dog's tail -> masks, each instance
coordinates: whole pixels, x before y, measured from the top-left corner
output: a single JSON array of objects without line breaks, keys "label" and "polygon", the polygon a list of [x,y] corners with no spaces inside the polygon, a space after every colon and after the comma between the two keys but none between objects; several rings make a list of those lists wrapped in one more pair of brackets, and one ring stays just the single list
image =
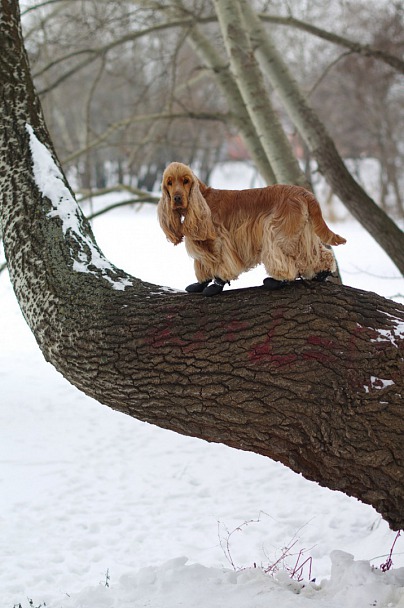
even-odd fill
[{"label": "dog's tail", "polygon": [[324,244],[335,246],[346,243],[346,239],[331,231],[325,222],[323,218],[320,206],[318,202],[311,192],[306,191],[306,198],[308,206],[308,210],[313,226],[315,232]]}]

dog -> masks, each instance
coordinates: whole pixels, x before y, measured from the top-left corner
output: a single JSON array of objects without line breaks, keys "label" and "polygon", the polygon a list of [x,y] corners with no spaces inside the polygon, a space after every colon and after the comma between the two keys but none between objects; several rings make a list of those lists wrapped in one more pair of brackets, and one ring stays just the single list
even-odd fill
[{"label": "dog", "polygon": [[194,259],[194,268],[197,282],[186,287],[186,291],[192,293],[202,293],[206,296],[216,295],[223,290],[224,285],[260,263],[264,265],[269,277],[264,280],[264,287],[276,290],[299,278],[323,281],[336,270],[336,262],[330,245],[346,244],[346,239],[331,231],[323,219],[319,203],[310,191],[300,186],[278,184],[267,187],[241,190],[214,189],[201,182],[189,167],[179,162],[173,162],[164,171],[162,182],[162,194],[157,207],[159,222],[168,240],[177,245],[184,240],[188,254]]}]

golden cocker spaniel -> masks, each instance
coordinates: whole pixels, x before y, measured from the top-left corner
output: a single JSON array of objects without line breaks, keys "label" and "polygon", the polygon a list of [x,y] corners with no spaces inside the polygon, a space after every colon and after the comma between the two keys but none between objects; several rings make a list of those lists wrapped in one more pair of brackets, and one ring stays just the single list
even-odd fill
[{"label": "golden cocker spaniel", "polygon": [[262,262],[270,278],[264,279],[264,286],[270,289],[277,289],[298,278],[323,280],[337,269],[332,249],[325,246],[344,244],[346,240],[329,229],[323,218],[319,204],[311,192],[302,187],[279,184],[262,188],[240,190],[225,190],[208,187],[197,178],[189,167],[181,163],[173,162],[164,171],[162,183],[162,195],[158,205],[159,222],[168,239],[176,245],[184,239],[187,251],[194,260],[195,274],[198,282],[190,285],[185,289],[189,292],[202,292],[206,297],[220,293],[226,283],[237,278],[241,274]]}]

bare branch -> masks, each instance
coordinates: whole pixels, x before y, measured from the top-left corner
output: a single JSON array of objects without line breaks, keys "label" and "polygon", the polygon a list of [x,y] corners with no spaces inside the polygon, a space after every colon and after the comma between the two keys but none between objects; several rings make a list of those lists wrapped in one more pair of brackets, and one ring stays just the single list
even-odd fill
[{"label": "bare branch", "polygon": [[[68,59],[81,54],[87,54],[91,55],[62,74],[50,85],[39,91],[39,95],[44,95],[56,87],[61,83],[93,62],[98,57],[107,53],[118,46],[145,36],[155,32],[176,27],[190,26],[194,22],[189,18],[185,19],[179,19],[158,24],[152,26],[143,30],[131,32],[105,45],[91,49],[86,49],[67,54],[53,61],[46,66],[39,72],[34,75],[34,79],[44,74],[45,72]],[[201,21],[205,22],[206,18]]]},{"label": "bare branch", "polygon": [[112,210],[118,208],[130,205],[137,204],[142,204],[146,202],[154,204],[157,204],[160,198],[155,196],[151,195],[146,197],[140,198],[135,198],[124,201],[120,201],[120,202],[109,205],[98,211],[92,213],[86,216],[89,221]]},{"label": "bare branch", "polygon": [[286,17],[270,15],[265,13],[259,13],[260,20],[280,25],[290,26],[307,32],[315,36],[337,45],[343,46],[347,48],[352,52],[369,57],[373,57],[389,65],[401,73],[404,73],[404,62],[398,57],[380,49],[375,48],[370,45],[356,42],[337,34],[325,30],[308,23],[295,18],[291,16]]},{"label": "bare branch", "polygon": [[[62,82],[94,61],[99,55],[107,53],[112,49],[122,44],[142,37],[154,32],[177,27],[189,27],[195,24],[195,17],[185,17],[154,25],[144,30],[132,32],[104,46],[92,49],[86,49],[67,54],[51,62],[39,72],[33,75],[35,79],[56,65],[81,54],[90,54],[87,58],[62,74],[50,85],[39,91],[39,95],[44,95]],[[371,56],[389,65],[398,71],[404,74],[404,61],[394,55],[368,45],[363,45],[339,35],[332,33],[290,16],[286,17],[277,16],[261,13],[259,16],[262,20],[280,25],[289,26],[302,30],[335,44],[347,47],[353,52],[366,56]],[[215,22],[217,17],[213,16],[198,18],[198,23],[203,24]]]},{"label": "bare branch", "polygon": [[206,120],[217,121],[226,123],[230,119],[230,114],[221,114],[205,112],[196,113],[189,111],[190,112],[174,113],[158,113],[138,115],[113,123],[101,134],[81,149],[71,154],[63,159],[63,164],[69,163],[100,144],[116,131],[129,125],[141,122],[163,120],[172,120],[184,118],[190,118],[196,120]]},{"label": "bare branch", "polygon": [[44,1],[29,7],[20,13],[22,17],[29,13],[45,6],[61,2],[65,2],[67,0],[46,0]]},{"label": "bare branch", "polygon": [[320,76],[314,84],[306,94],[308,98],[312,96],[314,92],[331,70],[340,60],[346,57],[351,54],[351,51],[348,51],[341,54],[334,60],[330,63],[328,65]]},{"label": "bare branch", "polygon": [[138,197],[143,197],[148,200],[147,196],[148,197],[153,197],[152,194],[144,190],[125,184],[116,184],[112,187],[100,188],[95,191],[91,190],[80,190],[76,192],[80,196],[79,201],[80,205],[86,200],[91,198],[95,198],[107,194],[114,192],[121,191],[128,192]]}]

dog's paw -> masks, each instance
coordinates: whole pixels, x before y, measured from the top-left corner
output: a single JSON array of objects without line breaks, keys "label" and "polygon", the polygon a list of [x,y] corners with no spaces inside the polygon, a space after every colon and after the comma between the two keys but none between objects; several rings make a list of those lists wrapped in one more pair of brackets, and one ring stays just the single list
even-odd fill
[{"label": "dog's paw", "polygon": [[275,290],[283,288],[289,285],[290,283],[291,282],[285,280],[281,281],[271,278],[267,277],[269,278],[264,279],[263,284],[265,289],[271,290]]},{"label": "dog's paw", "polygon": [[208,286],[211,281],[210,279],[206,281],[199,283],[194,283],[189,285],[184,289],[189,293],[202,293],[207,286]]},{"label": "dog's paw", "polygon": [[326,280],[327,278],[332,275],[332,272],[331,271],[323,270],[325,271],[321,271],[314,276],[312,280],[314,281],[321,282],[327,281]]},{"label": "dog's paw", "polygon": [[226,283],[231,284],[227,281],[225,281],[217,277],[215,277],[214,282],[207,286],[203,291],[203,295],[208,297],[216,295],[222,292],[223,288]]}]

